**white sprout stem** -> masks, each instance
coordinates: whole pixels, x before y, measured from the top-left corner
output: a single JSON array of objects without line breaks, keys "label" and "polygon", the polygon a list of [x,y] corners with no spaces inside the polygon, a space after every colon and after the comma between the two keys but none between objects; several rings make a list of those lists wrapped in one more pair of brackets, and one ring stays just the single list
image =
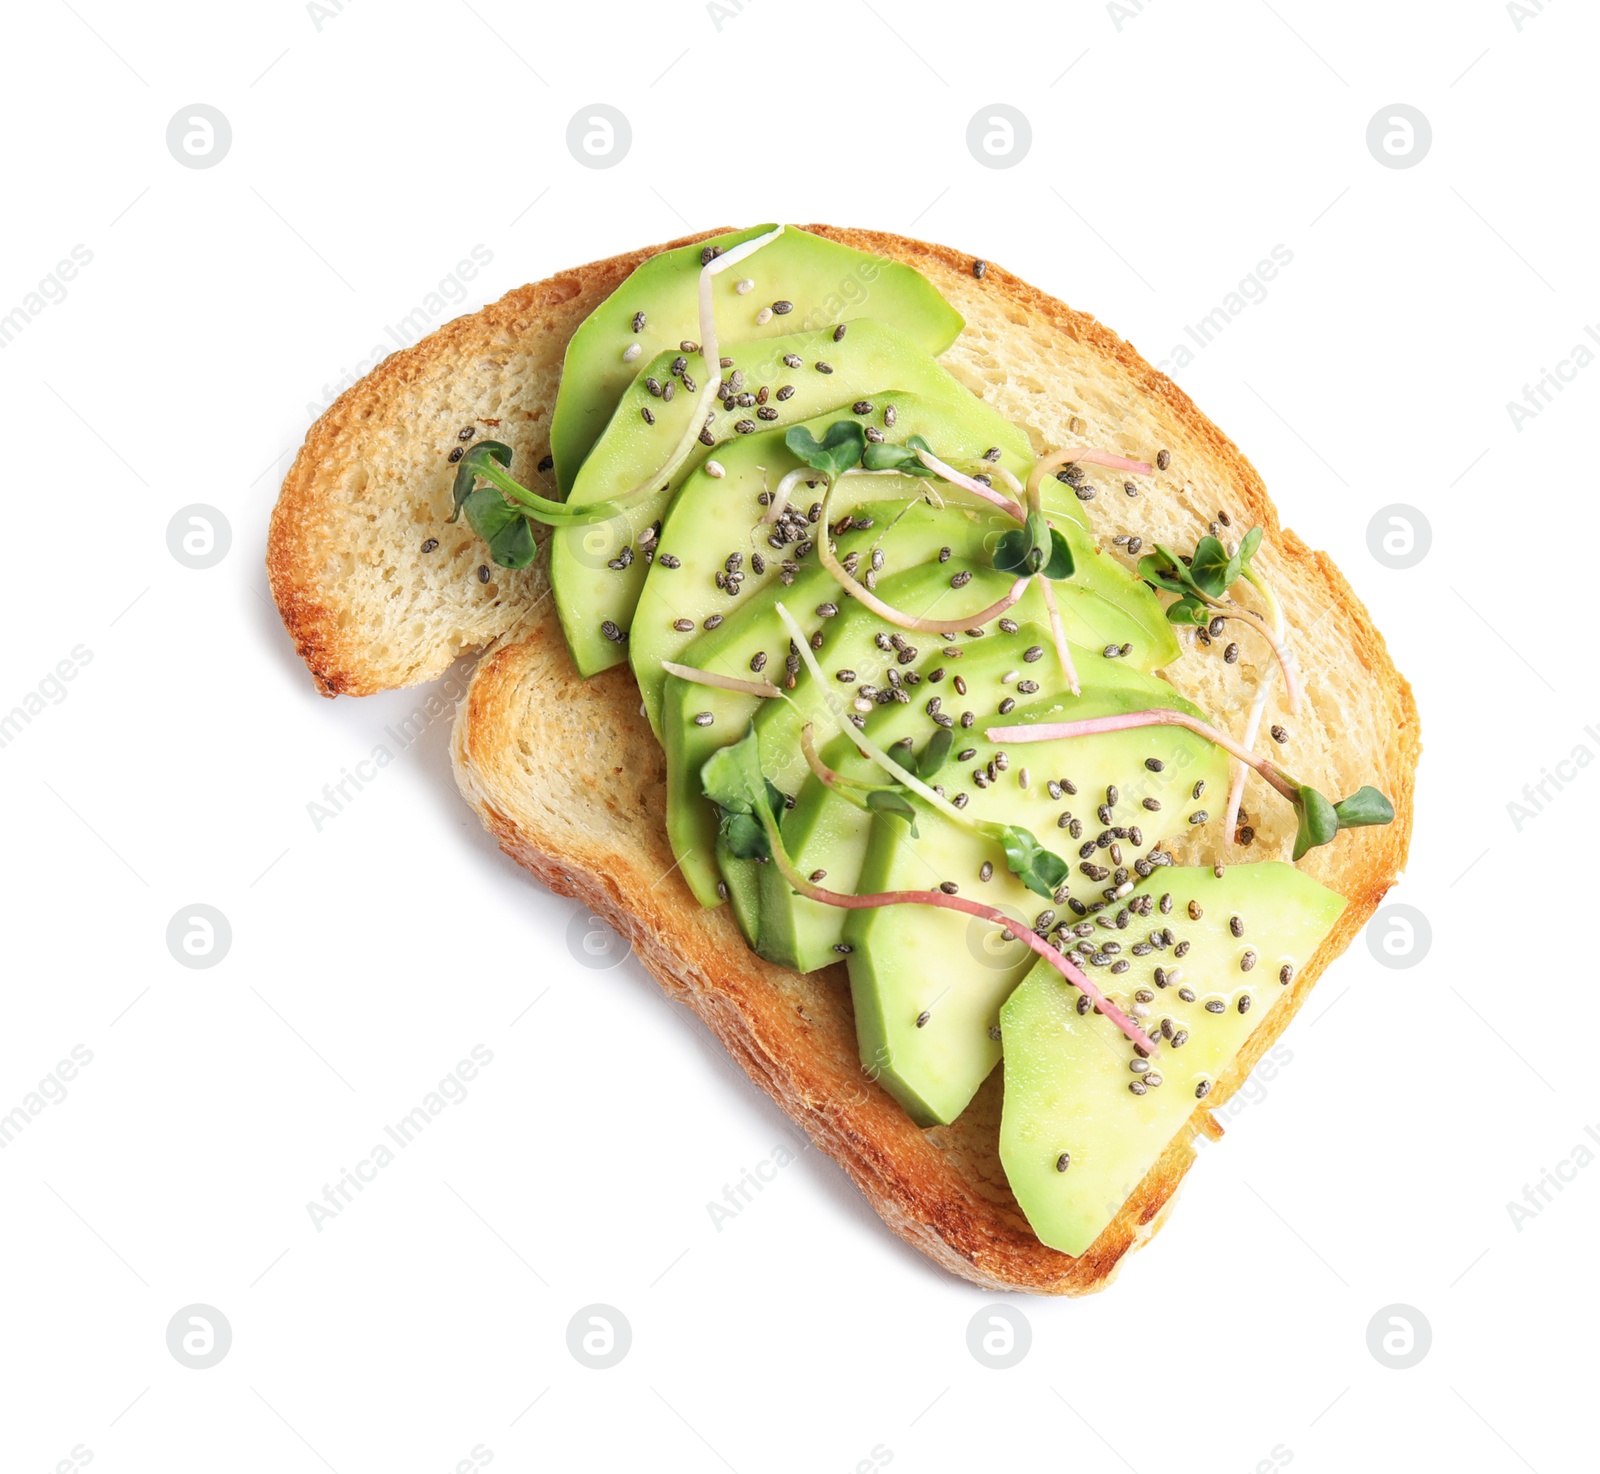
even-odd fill
[{"label": "white sprout stem", "polygon": [[818,693],[842,734],[851,740],[862,754],[875,763],[896,782],[910,788],[931,805],[964,828],[970,828],[972,821],[951,803],[893,760],[888,754],[844,715],[826,684],[826,678],[802,629],[782,603],[778,602],[774,606],[817,687]]},{"label": "white sprout stem", "polygon": [[[1247,720],[1242,744],[1253,750],[1258,737],[1276,668],[1270,665],[1260,677]],[[1247,770],[1244,764],[1235,762],[1231,778],[1223,831],[1225,841],[1236,833],[1240,813]],[[1276,636],[1282,641],[1286,639],[1286,626],[1281,606],[1270,586],[1251,570],[1245,575],[1266,601]]]},{"label": "white sprout stem", "polygon": [[953,628],[970,628],[980,626],[997,617],[1020,601],[1029,581],[1028,576],[1019,577],[1003,597],[983,609],[969,614],[947,616],[940,620],[908,614],[893,607],[853,577],[845,568],[832,548],[828,525],[828,504],[836,485],[830,482],[824,493],[816,549],[819,560],[832,577],[856,600],[886,621],[899,627],[921,633],[942,633]]},{"label": "white sprout stem", "polygon": [[715,276],[783,235],[786,227],[780,223],[773,230],[726,250],[705,264],[699,275],[698,300],[700,342],[705,378],[693,411],[678,444],[663,465],[614,502],[627,502],[665,485],[688,458],[703,429],[721,375],[720,356],[716,335],[712,288]]},{"label": "white sprout stem", "polygon": [[778,687],[771,682],[750,680],[722,675],[664,659],[660,664],[665,672],[693,684],[763,698],[777,697],[782,694]]},{"label": "white sprout stem", "polygon": [[1153,469],[1151,464],[1084,446],[1078,446],[1057,451],[1039,459],[1030,472],[1028,483],[1029,493],[1036,492],[1042,483],[1044,477],[1065,465],[1077,463],[1098,465],[1135,474],[1148,475]]},{"label": "white sprout stem", "polygon": [[1286,704],[1291,715],[1298,713],[1300,702],[1300,687],[1292,655],[1283,638],[1256,613],[1241,606],[1225,603],[1196,590],[1198,596],[1205,605],[1216,610],[1221,618],[1241,621],[1261,636],[1269,645],[1283,674],[1286,688]]},{"label": "white sprout stem", "polygon": [[930,452],[918,449],[916,453],[923,465],[951,484],[959,487],[999,507],[1015,518],[1019,523],[1025,521],[1026,515],[1021,504],[951,467]]},{"label": "white sprout stem", "polygon": [[1180,726],[1219,746],[1258,773],[1281,794],[1292,801],[1297,799],[1296,783],[1272,762],[1250,751],[1225,732],[1189,714],[1171,709],[1156,708],[1139,712],[1111,715],[1071,722],[1053,722],[985,728],[985,736],[991,742],[1030,743],[1096,735],[1153,726]]},{"label": "white sprout stem", "polygon": [[795,485],[816,474],[811,468],[802,466],[788,472],[781,478],[762,519],[766,523],[776,522],[786,508]]}]

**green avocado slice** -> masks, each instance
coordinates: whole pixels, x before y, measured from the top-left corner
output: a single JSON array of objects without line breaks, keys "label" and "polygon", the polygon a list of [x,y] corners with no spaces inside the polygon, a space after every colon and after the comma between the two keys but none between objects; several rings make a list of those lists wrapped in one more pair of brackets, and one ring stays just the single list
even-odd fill
[{"label": "green avocado slice", "polygon": [[[767,496],[787,473],[803,464],[784,445],[785,427],[738,438],[719,447],[714,458],[724,475],[709,475],[703,464],[685,478],[671,502],[652,552],[631,627],[628,652],[648,715],[659,736],[664,660],[678,661],[711,619],[736,616],[765,585],[810,560],[815,526],[805,515],[819,505],[822,487],[800,485],[791,499],[792,515],[776,523],[764,521]],[[1027,437],[975,397],[935,404],[908,393],[875,394],[871,421],[891,444],[921,434],[950,463],[976,463],[991,451],[999,452],[996,463],[1020,478],[1026,476],[1033,459]],[[835,526],[864,503],[902,498],[908,507],[933,489],[922,478],[853,475],[843,478],[829,505]],[[967,508],[983,521],[981,533],[971,546],[980,553],[983,539],[1015,525],[1003,512],[955,487],[939,484],[947,505]],[[898,508],[877,510],[878,537],[871,540],[897,568],[912,562],[899,547]],[[1068,489],[1053,483],[1046,505],[1059,519],[1082,516]],[[835,420],[856,418],[847,407],[804,422],[818,440]],[[1152,616],[1170,631],[1149,588],[1128,571],[1126,580],[1148,598]]]},{"label": "green avocado slice", "polygon": [[1121,1006],[1148,1006],[1150,1024],[1166,1037],[1146,1073],[1134,1074],[1135,1050],[1105,1018],[1083,1009],[1083,996],[1045,962],[1032,969],[999,1012],[1006,1060],[1000,1150],[1008,1181],[1040,1241],[1069,1255],[1081,1255],[1093,1244],[1251,1037],[1290,990],[1285,983],[1310,961],[1347,902],[1285,862],[1229,866],[1219,878],[1209,867],[1160,869],[1128,899],[1151,904],[1120,936],[1129,970],[1113,977],[1107,964],[1089,969]]},{"label": "green avocado slice", "polygon": [[[893,816],[875,817],[857,888],[862,893],[955,886],[961,895],[1000,907],[1026,927],[1080,926],[1100,934],[1126,912],[1118,890],[1139,883],[1139,865],[1167,841],[1192,829],[1191,816],[1220,809],[1229,775],[1226,753],[1182,728],[1162,727],[1006,748],[981,737],[982,726],[995,721],[995,682],[973,660],[969,696],[990,696],[969,739],[958,736],[957,755],[972,748],[974,756],[951,763],[937,778],[951,798],[968,793],[966,815],[1024,828],[1070,864],[1069,878],[1049,899],[1028,892],[1010,875],[1002,847],[917,802],[919,838]],[[1033,954],[982,920],[926,906],[848,912],[844,929],[862,1062],[921,1124],[948,1123],[963,1110],[999,1058],[998,1010],[1030,967]],[[1163,682],[1105,663],[1085,669],[1081,696],[1063,695],[998,719],[1010,723],[1077,719],[1163,706],[1200,714]],[[932,729],[925,714],[914,708],[890,713],[868,729],[882,743],[913,733],[918,747]]]},{"label": "green avocado slice", "polygon": [[[929,282],[913,269],[790,227],[776,240],[713,279],[713,298],[722,345],[834,327],[867,316],[897,326],[929,355],[941,354],[959,334],[963,321]],[[564,495],[575,485],[580,467],[644,360],[679,353],[681,342],[699,340],[698,281],[708,250],[724,250],[772,230],[772,225],[759,225],[657,254],[641,264],[577,329],[568,345],[551,426],[551,449],[557,481]],[[754,284],[742,294],[737,285],[746,279]],[[756,320],[765,308],[768,321]]]},{"label": "green avocado slice", "polygon": [[[919,745],[935,728],[924,704],[935,696],[958,718],[963,711],[992,716],[1006,696],[1026,704],[1067,689],[1057,665],[1043,600],[1034,586],[1007,616],[1020,624],[1016,635],[1000,633],[995,622],[982,642],[973,642],[958,628],[951,659],[941,638],[917,637],[912,660],[901,666],[898,653],[862,652],[863,635],[906,638],[861,608],[840,617],[818,656],[825,670],[853,664],[880,687],[887,683],[887,667],[894,666],[910,699],[868,719],[868,729],[884,744],[912,735]],[[780,789],[795,796],[782,825],[787,850],[802,871],[827,870],[832,889],[854,889],[867,848],[869,825],[861,811],[811,776],[799,752],[800,728],[808,718],[816,725],[818,746],[828,743],[827,760],[840,772],[877,781],[870,764],[858,773],[849,744],[833,738],[834,728],[803,672],[791,703],[766,703],[755,719],[765,769]],[[847,919],[843,911],[795,896],[776,872],[762,871],[762,921],[758,949],[768,959],[804,972],[837,961]],[[1139,642],[1139,624],[1108,599],[1070,584],[1054,585],[1085,694],[1142,674],[1134,658],[1106,657],[1105,649]],[[916,569],[883,586],[899,607],[910,607],[947,589],[953,563]],[[1002,595],[1010,580],[991,569],[973,569],[973,582],[964,589],[972,607]],[[956,751],[982,747],[977,730],[957,729]],[[1150,681],[1148,704],[1168,702],[1172,688]],[[1010,671],[1014,681],[1033,681],[1034,692],[1001,686],[998,678]],[[954,690],[957,675],[968,688],[965,698]],[[1042,652],[1036,663],[1022,659],[1031,649]],[[849,638],[850,657],[834,642]]]},{"label": "green avocado slice", "polygon": [[[730,346],[729,383],[740,374],[744,395],[768,396],[763,403],[725,408],[715,401],[708,433],[717,444],[772,426],[790,426],[829,411],[849,417],[856,403],[875,405],[858,418],[874,425],[881,416],[873,397],[897,389],[952,408],[966,405],[973,396],[915,342],[883,324],[865,318],[852,324],[848,338],[836,343],[826,330]],[[648,554],[675,488],[716,454],[700,443],[685,464],[653,491],[603,522],[551,529],[550,577],[563,631],[580,674],[590,676],[626,659],[626,637],[649,565]],[[572,505],[606,502],[648,482],[669,457],[695,412],[697,400],[670,371],[675,357],[685,357],[688,378],[703,387],[704,373],[699,356],[664,354],[646,366],[624,394],[608,426],[581,469],[567,500]]]}]

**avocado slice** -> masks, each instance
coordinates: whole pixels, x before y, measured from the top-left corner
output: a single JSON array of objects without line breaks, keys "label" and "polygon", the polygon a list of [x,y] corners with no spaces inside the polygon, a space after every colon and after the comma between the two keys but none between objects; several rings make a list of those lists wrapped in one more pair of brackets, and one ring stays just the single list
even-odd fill
[{"label": "avocado slice", "polygon": [[1019,1204],[1042,1243],[1076,1257],[1091,1246],[1288,989],[1284,984],[1309,961],[1344,909],[1346,900],[1284,862],[1229,866],[1219,878],[1210,867],[1160,869],[1127,900],[1149,905],[1119,934],[1129,970],[1115,977],[1106,964],[1092,968],[1095,978],[1123,1007],[1148,1007],[1148,1021],[1166,1038],[1142,1075],[1129,1069],[1138,1059],[1130,1042],[1104,1018],[1083,1009],[1084,997],[1045,962],[1034,968],[1000,1011],[1006,1062],[1000,1146],[1002,1163]]},{"label": "avocado slice", "polygon": [[[826,330],[730,346],[734,367],[725,371],[730,383],[740,374],[746,396],[766,401],[748,406],[715,404],[707,433],[718,444],[770,425],[787,427],[830,411],[835,417],[855,415],[854,405],[874,406],[857,417],[871,424],[880,420],[874,397],[897,388],[942,406],[965,407],[974,397],[914,341],[884,325],[866,318],[853,323],[848,337],[836,343]],[[563,631],[579,673],[588,677],[626,659],[626,638],[672,492],[716,453],[699,443],[690,459],[660,486],[605,522],[551,529],[550,578]],[[644,484],[667,459],[694,414],[697,400],[670,371],[675,359],[684,358],[689,380],[705,384],[699,356],[666,353],[649,363],[624,393],[614,415],[584,464],[567,499],[572,506],[608,501]]]},{"label": "avocado slice", "polygon": [[[739,266],[716,275],[712,289],[719,334],[727,344],[826,328],[867,316],[895,325],[930,355],[942,354],[958,334],[964,322],[929,282],[913,269],[790,227]],[[698,280],[709,251],[719,252],[772,230],[768,223],[660,253],[641,264],[577,329],[568,345],[551,426],[551,452],[558,484],[565,495],[575,485],[580,467],[644,360],[680,353],[682,340],[699,341]],[[755,283],[745,293],[737,291],[741,279]],[[768,321],[756,320],[765,308]]]},{"label": "avocado slice", "polygon": [[[627,650],[650,718],[659,735],[664,660],[679,660],[710,617],[735,615],[759,589],[808,557],[813,535],[804,519],[818,503],[822,487],[799,486],[790,501],[793,515],[776,524],[763,521],[767,506],[760,498],[774,489],[785,474],[803,464],[784,445],[787,426],[739,438],[717,448],[714,458],[723,475],[709,475],[703,463],[683,480],[662,523],[632,622]],[[869,420],[890,443],[921,434],[946,460],[965,465],[997,450],[996,462],[1021,479],[1034,461],[1027,437],[973,396],[938,405],[906,393],[875,394]],[[836,524],[866,501],[883,502],[898,496],[908,506],[930,491],[929,482],[912,477],[850,476],[842,479],[829,506]],[[967,508],[982,519],[982,531],[972,545],[980,550],[983,535],[1002,533],[1013,525],[1003,512],[943,482],[939,494],[950,505]],[[885,558],[899,568],[916,561],[899,546],[898,508],[875,512]],[[1061,487],[1049,497],[1049,509],[1058,516],[1081,516],[1074,497]],[[850,408],[822,414],[804,424],[818,440],[837,419],[854,417]],[[1170,631],[1152,595],[1153,614]],[[1126,576],[1148,596],[1148,585]]]},{"label": "avocado slice", "polygon": [[[700,768],[717,748],[737,739],[764,709],[789,708],[789,703],[701,685],[667,675],[662,686],[661,736],[666,758],[668,835],[686,881],[702,905],[714,906],[724,898],[714,852],[717,817],[700,788]],[[828,571],[810,557],[787,584],[780,579],[744,601],[736,613],[701,633],[682,652],[682,662],[713,673],[747,679],[756,674],[786,685],[789,636],[775,607],[781,601],[802,624],[848,628],[838,647],[865,670],[878,668],[885,659],[873,644],[874,633],[889,628],[867,610],[846,600]],[[900,605],[917,611],[955,600],[964,610],[982,606],[1008,588],[1011,578],[984,568],[985,580],[957,593],[948,586],[951,575],[971,565],[952,559],[943,566],[936,561],[943,546],[982,542],[982,515],[952,506],[928,507],[918,490],[908,502],[860,503],[851,518],[858,525],[834,538],[839,558],[872,549],[884,524],[895,523],[897,554],[945,571],[909,587],[894,577],[879,585],[885,596],[902,602],[927,585],[926,602]],[[781,787],[791,793],[808,771],[798,742],[806,717],[798,714],[775,741],[762,741],[763,761]],[[809,705],[820,745],[834,729],[825,708],[818,706],[802,667],[796,676],[795,701]],[[881,488],[888,478],[861,478],[865,484]],[[817,611],[830,607],[839,612],[825,618]]]},{"label": "avocado slice", "polygon": [[[915,663],[900,665],[895,652],[886,655],[867,645],[862,635],[906,638],[861,608],[835,622],[818,656],[825,668],[856,667],[861,678],[884,687],[890,666],[915,698],[870,718],[868,728],[883,745],[911,735],[919,747],[936,726],[923,708],[930,695],[949,703],[952,716],[973,712],[975,728],[960,730],[957,750],[988,748],[978,738],[978,717],[994,719],[1005,698],[1030,704],[1040,692],[1055,696],[1066,689],[1054,652],[1042,598],[1034,586],[1008,616],[1019,628],[1009,636],[992,623],[982,643],[974,643],[960,630],[954,643],[917,636]],[[819,748],[835,729],[803,672],[792,703],[767,703],[755,719],[765,769],[779,788],[795,797],[782,825],[787,850],[802,871],[827,870],[832,888],[853,889],[866,851],[870,825],[861,811],[812,777],[799,754],[800,728],[808,718],[816,724]],[[795,896],[777,872],[762,872],[762,922],[758,950],[770,960],[806,972],[838,960],[847,919],[843,911]],[[1142,674],[1131,658],[1106,658],[1104,649],[1139,641],[1139,625],[1109,599],[1070,584],[1056,584],[1063,622],[1085,694]],[[947,590],[951,570],[961,566],[955,562],[923,566],[881,587],[899,607],[913,607]],[[1003,594],[1010,580],[991,569],[972,569],[973,581],[964,590],[975,606]],[[824,757],[836,770],[860,777],[850,764],[851,744],[831,740]],[[1149,680],[1145,704],[1166,704],[1172,697],[1171,687]],[[1009,672],[1038,689],[1020,693],[998,679]],[[982,812],[985,796],[973,795],[975,817]],[[958,674],[968,690],[963,698],[953,687]],[[1034,648],[1042,652],[1035,663],[1022,658]],[[849,639],[849,654],[833,643]],[[1059,814],[1053,809],[1045,816],[1052,826]]]},{"label": "avocado slice", "polygon": [[[904,820],[875,817],[858,887],[862,893],[956,885],[962,895],[1002,907],[1028,927],[1097,927],[1127,915],[1127,901],[1115,892],[1138,878],[1164,840],[1191,829],[1191,815],[1220,808],[1230,773],[1222,750],[1179,727],[1153,728],[1004,749],[977,735],[994,716],[993,690],[973,660],[969,695],[992,695],[969,742],[975,756],[949,765],[939,778],[949,795],[970,794],[965,812],[979,819],[1023,826],[1071,864],[1069,878],[1051,900],[1026,892],[1009,874],[1002,849],[917,801],[919,838],[913,839]],[[920,1124],[947,1123],[960,1114],[1000,1057],[998,1009],[1027,972],[1034,954],[1004,943],[994,928],[967,916],[926,906],[848,912],[844,927],[861,1059]],[[1084,718],[1162,706],[1200,713],[1163,682],[1103,663],[1084,669],[1082,694],[1019,709],[1003,720],[1020,723]],[[890,713],[869,731],[881,743],[914,731],[918,747],[932,728],[925,714],[914,708]]]}]

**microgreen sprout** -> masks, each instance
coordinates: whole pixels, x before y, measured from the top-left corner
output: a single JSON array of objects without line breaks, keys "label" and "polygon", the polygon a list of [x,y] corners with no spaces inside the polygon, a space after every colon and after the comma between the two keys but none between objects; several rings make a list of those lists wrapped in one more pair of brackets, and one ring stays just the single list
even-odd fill
[{"label": "microgreen sprout", "polygon": [[[448,522],[455,523],[464,512],[470,524],[488,546],[493,561],[504,568],[522,568],[532,561],[537,551],[530,521],[558,527],[583,525],[611,519],[619,510],[614,504],[598,503],[576,507],[550,500],[522,486],[508,473],[513,454],[511,447],[495,440],[477,442],[459,461],[453,485],[453,510]],[[479,480],[490,482],[490,486],[478,486]]]},{"label": "microgreen sprout", "polygon": [[1043,937],[997,908],[940,891],[898,891],[858,895],[823,889],[798,871],[784,848],[779,822],[784,798],[762,774],[756,735],[752,727],[741,740],[720,749],[700,769],[703,793],[719,810],[721,837],[736,858],[773,862],[789,885],[803,898],[846,910],[873,909],[896,905],[922,905],[985,919],[1021,941],[1088,997],[1092,1005],[1124,1034],[1143,1057],[1156,1053],[1156,1042],[1065,955]]},{"label": "microgreen sprout", "polygon": [[1292,656],[1283,638],[1258,613],[1225,601],[1228,591],[1243,578],[1257,588],[1274,610],[1277,602],[1265,582],[1250,565],[1265,533],[1261,527],[1252,527],[1232,554],[1216,536],[1201,537],[1191,558],[1185,559],[1159,543],[1156,553],[1144,556],[1138,564],[1139,576],[1152,585],[1179,596],[1167,609],[1167,620],[1178,625],[1205,625],[1215,616],[1244,621],[1269,644],[1284,676],[1287,705],[1291,714],[1299,710],[1300,688]]},{"label": "microgreen sprout", "polygon": [[1290,775],[1269,759],[1255,754],[1221,730],[1182,711],[1160,708],[1075,721],[986,728],[985,735],[991,742],[1026,743],[1059,740],[1161,725],[1182,727],[1223,748],[1260,775],[1292,805],[1299,823],[1292,857],[1297,861],[1311,848],[1330,843],[1341,829],[1387,824],[1395,818],[1392,804],[1380,791],[1365,785],[1348,797],[1333,803],[1311,786]]}]

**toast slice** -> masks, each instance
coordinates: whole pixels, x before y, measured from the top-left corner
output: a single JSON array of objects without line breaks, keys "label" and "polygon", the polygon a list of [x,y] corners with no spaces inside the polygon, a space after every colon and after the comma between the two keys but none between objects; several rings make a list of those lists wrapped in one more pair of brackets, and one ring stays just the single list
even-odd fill
[{"label": "toast slice", "polygon": [[[1266,720],[1291,729],[1284,761],[1325,793],[1344,793],[1371,782],[1393,798],[1395,822],[1352,832],[1306,856],[1301,868],[1350,900],[1336,928],[1258,1033],[1093,1246],[1076,1259],[1041,1246],[1014,1201],[999,1162],[1000,1070],[953,1125],[922,1131],[860,1067],[844,968],[798,976],[748,952],[727,909],[701,910],[676,875],[665,833],[663,764],[626,668],[584,682],[574,674],[550,603],[542,559],[519,573],[475,573],[486,558],[466,527],[446,528],[454,437],[467,424],[490,425],[526,468],[543,456],[565,338],[649,250],[619,257],[521,289],[386,361],[332,407],[310,432],[273,517],[268,568],[284,620],[324,694],[369,692],[433,678],[465,649],[489,648],[458,711],[452,746],[459,787],[506,852],[553,889],[578,898],[622,932],[666,991],[696,1010],[750,1075],[846,1169],[890,1228],[949,1270],[990,1289],[1079,1294],[1103,1288],[1128,1252],[1154,1234],[1195,1154],[1195,1136],[1222,1134],[1212,1114],[1278,1037],[1326,967],[1358,932],[1404,866],[1420,734],[1414,702],[1368,615],[1331,561],[1280,528],[1257,472],[1176,386],[1101,325],[999,269],[947,249],[881,233],[810,226],[805,229],[917,266],[966,318],[967,328],[941,361],[963,382],[1028,431],[1038,451],[1080,440],[1144,459],[1166,449],[1171,461],[1128,496],[1119,477],[1100,472],[1088,511],[1103,541],[1124,533],[1186,547],[1225,511],[1236,529],[1267,529],[1256,565],[1276,587],[1304,676],[1307,701],[1294,719],[1269,702]],[[1177,688],[1237,732],[1268,656],[1245,636],[1236,665],[1196,648],[1166,673]],[[1180,864],[1286,856],[1293,818],[1253,782],[1245,791],[1255,847],[1223,856],[1195,843],[1175,853]]]}]

